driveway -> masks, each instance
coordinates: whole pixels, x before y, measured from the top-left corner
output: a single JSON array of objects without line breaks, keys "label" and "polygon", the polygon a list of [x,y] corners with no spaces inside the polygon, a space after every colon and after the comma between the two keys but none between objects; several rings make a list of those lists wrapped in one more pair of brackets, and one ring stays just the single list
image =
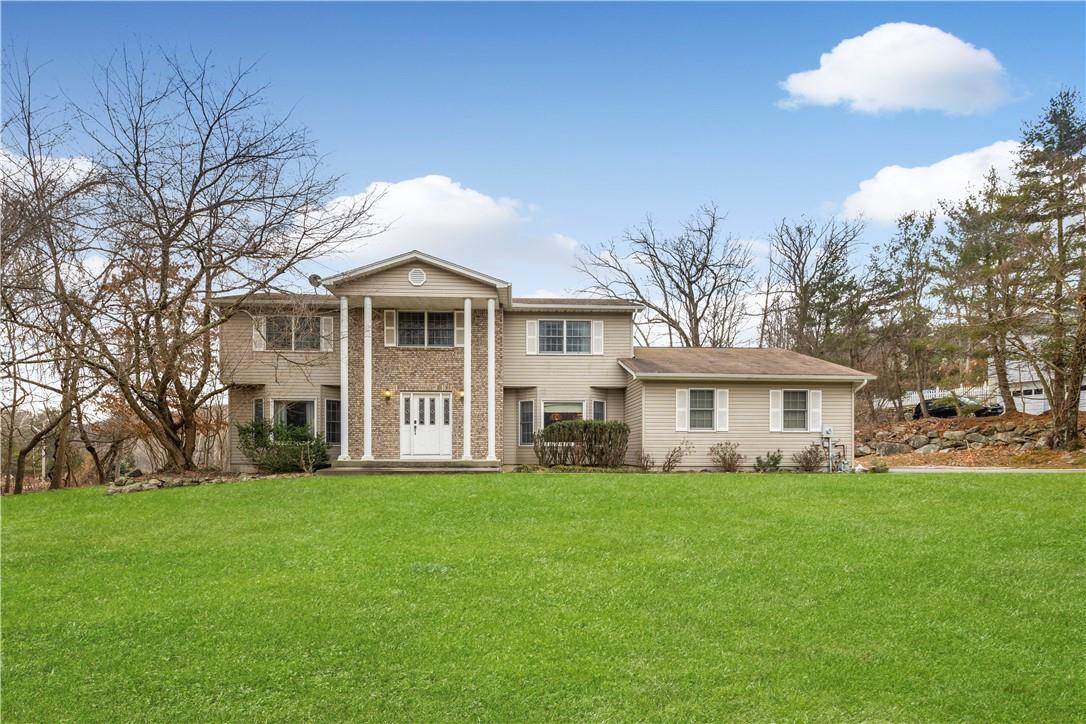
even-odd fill
[{"label": "driveway", "polygon": [[1086,475],[1086,468],[1031,468],[1009,467],[973,467],[951,466],[919,466],[915,467],[896,467],[890,468],[889,472],[894,473],[1080,473]]}]

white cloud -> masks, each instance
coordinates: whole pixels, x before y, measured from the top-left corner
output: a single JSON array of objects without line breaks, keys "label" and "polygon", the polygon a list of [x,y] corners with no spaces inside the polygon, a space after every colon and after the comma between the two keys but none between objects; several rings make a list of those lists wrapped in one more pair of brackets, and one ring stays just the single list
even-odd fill
[{"label": "white cloud", "polygon": [[949,114],[969,114],[987,111],[1008,99],[1006,72],[990,50],[978,48],[938,28],[905,22],[882,24],[862,35],[843,40],[829,52],[821,55],[819,69],[793,73],[780,85],[790,96],[779,104],[788,109],[804,105],[833,105],[845,103],[854,111],[873,113],[911,109],[942,111]]},{"label": "white cloud", "polygon": [[916,210],[922,211],[935,209],[941,200],[957,201],[979,187],[990,169],[994,168],[1001,177],[1009,179],[1019,147],[1018,142],[1006,140],[968,152],[952,156],[927,166],[905,167],[895,165],[883,167],[873,177],[860,182],[858,190],[846,198],[843,209],[846,216],[854,217],[860,215],[875,221],[890,223],[903,213]]},{"label": "white cloud", "polygon": [[572,265],[578,241],[561,233],[542,233],[533,228],[531,213],[536,206],[513,198],[492,196],[464,185],[447,176],[434,174],[395,182],[373,182],[359,196],[338,198],[333,205],[364,195],[382,195],[375,207],[373,221],[378,225],[389,225],[387,230],[341,252],[344,258],[324,260],[328,266],[341,269],[416,249],[510,280],[511,270],[518,269],[539,281],[560,273],[565,274]]}]

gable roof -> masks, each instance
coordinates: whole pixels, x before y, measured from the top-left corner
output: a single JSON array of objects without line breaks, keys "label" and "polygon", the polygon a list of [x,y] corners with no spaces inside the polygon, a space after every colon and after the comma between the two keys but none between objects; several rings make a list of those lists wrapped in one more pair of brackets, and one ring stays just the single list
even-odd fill
[{"label": "gable roof", "polygon": [[756,379],[867,380],[875,379],[874,375],[799,353],[778,348],[689,348],[636,347],[632,358],[619,359],[619,364],[637,379],[674,379],[695,378],[718,379]]},{"label": "gable roof", "polygon": [[402,254],[355,268],[321,280],[323,285],[330,288],[344,282],[413,261],[424,262],[444,269],[452,273],[460,275],[500,289],[508,290],[511,286],[508,282],[430,255],[417,250],[413,250]]}]

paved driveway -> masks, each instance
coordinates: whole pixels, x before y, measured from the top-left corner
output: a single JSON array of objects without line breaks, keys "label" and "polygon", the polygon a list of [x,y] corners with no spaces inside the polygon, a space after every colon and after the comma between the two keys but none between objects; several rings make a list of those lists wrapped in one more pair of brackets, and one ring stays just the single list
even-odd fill
[{"label": "paved driveway", "polygon": [[967,467],[945,466],[919,466],[917,467],[896,467],[890,468],[890,473],[1079,473],[1086,476],[1086,468],[1027,468],[1005,467]]}]

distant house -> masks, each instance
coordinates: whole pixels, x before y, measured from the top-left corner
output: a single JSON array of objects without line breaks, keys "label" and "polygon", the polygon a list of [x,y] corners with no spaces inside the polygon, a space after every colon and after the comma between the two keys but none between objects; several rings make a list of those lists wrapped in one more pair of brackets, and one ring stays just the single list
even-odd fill
[{"label": "distant house", "polygon": [[[1020,360],[1008,360],[1007,364],[1008,378],[1015,409],[1026,414],[1042,414],[1049,411],[1051,407],[1036,373],[1030,365]],[[998,395],[998,382],[992,362],[989,359],[988,370],[988,383],[991,390]],[[1079,410],[1086,411],[1086,375],[1080,387]]]},{"label": "distant house", "polygon": [[[230,463],[237,469],[250,465],[238,447],[236,424],[266,418],[308,427],[326,438],[336,467],[352,469],[441,465],[489,469],[536,463],[532,437],[553,422],[571,419],[621,420],[631,428],[627,462],[635,465],[644,453],[661,462],[669,450],[687,440],[693,447],[680,467],[700,470],[711,466],[710,449],[717,442],[734,441],[750,466],[756,457],[780,448],[785,466],[792,465],[792,454],[824,439],[851,463],[853,452],[854,394],[872,375],[786,350],[641,348],[634,345],[635,302],[592,298],[515,298],[508,282],[420,252],[411,252],[323,279],[323,294],[254,294],[246,300],[246,312],[225,322],[221,331],[221,376],[229,383]],[[235,296],[210,301],[237,301]]]}]

